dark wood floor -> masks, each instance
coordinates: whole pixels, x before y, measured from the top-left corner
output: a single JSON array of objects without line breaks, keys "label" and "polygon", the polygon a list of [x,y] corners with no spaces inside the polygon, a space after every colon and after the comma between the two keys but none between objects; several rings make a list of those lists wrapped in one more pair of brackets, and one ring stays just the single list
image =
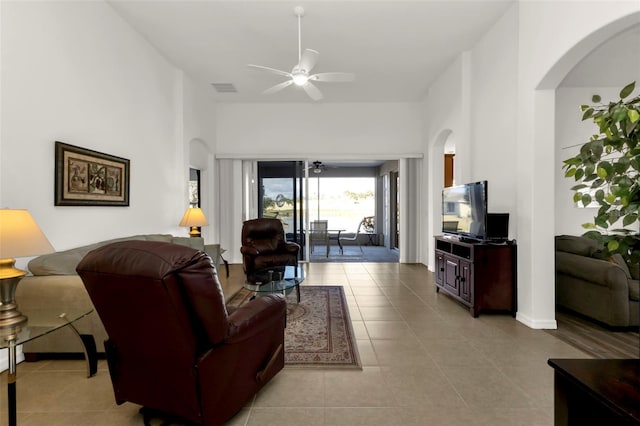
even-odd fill
[{"label": "dark wood floor", "polygon": [[618,358],[640,358],[640,337],[637,329],[626,331],[612,331],[598,324],[580,316],[564,311],[560,311],[555,314],[559,327],[555,330],[546,330],[547,332],[568,343],[590,354],[595,358],[607,359]]}]

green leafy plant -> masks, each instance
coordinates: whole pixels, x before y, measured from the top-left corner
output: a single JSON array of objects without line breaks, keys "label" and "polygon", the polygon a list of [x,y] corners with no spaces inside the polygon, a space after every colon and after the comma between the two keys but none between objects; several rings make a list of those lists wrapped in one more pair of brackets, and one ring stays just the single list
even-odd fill
[{"label": "green leafy plant", "polygon": [[592,120],[598,127],[599,133],[594,135],[580,149],[579,154],[564,161],[565,177],[573,179],[578,183],[571,188],[574,192],[573,200],[586,206],[594,202],[600,206],[592,223],[586,223],[581,226],[589,230],[583,235],[600,241],[604,246],[604,255],[608,256],[619,252],[629,264],[640,264],[640,238],[638,231],[640,208],[640,95],[628,99],[635,89],[635,81],[624,87],[620,93],[618,101],[604,104],[598,94],[592,97],[593,105],[582,105],[582,120]]}]

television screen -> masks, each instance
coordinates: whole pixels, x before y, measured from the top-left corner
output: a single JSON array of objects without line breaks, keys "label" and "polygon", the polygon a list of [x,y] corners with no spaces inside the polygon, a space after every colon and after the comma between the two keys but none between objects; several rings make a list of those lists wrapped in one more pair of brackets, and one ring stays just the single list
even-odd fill
[{"label": "television screen", "polygon": [[476,239],[485,240],[487,205],[487,181],[478,182],[445,188],[442,192],[442,231],[445,233],[461,235]]}]

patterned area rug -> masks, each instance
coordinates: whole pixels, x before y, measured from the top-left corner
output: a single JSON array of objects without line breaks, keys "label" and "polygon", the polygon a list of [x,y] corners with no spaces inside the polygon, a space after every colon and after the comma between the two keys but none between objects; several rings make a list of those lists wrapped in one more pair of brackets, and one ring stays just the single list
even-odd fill
[{"label": "patterned area rug", "polygon": [[[285,331],[285,366],[290,367],[317,368],[362,368],[351,323],[343,287],[339,286],[305,286],[300,286],[301,296],[301,304],[296,304],[295,291],[287,296],[287,325]],[[253,294],[247,290],[243,289],[229,301],[228,306],[239,306],[249,300]]]}]

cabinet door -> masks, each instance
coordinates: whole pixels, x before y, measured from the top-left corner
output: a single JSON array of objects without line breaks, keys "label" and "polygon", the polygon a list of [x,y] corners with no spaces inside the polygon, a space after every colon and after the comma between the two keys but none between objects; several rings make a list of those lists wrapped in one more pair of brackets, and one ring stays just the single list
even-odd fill
[{"label": "cabinet door", "polygon": [[457,260],[445,257],[444,285],[445,289],[449,292],[455,295],[459,295],[459,275],[458,266],[459,264]]},{"label": "cabinet door", "polygon": [[436,253],[436,273],[435,278],[436,284],[442,287],[444,284],[445,265],[444,254],[437,252]]},{"label": "cabinet door", "polygon": [[459,261],[460,283],[460,297],[467,302],[471,302],[471,285],[472,281],[471,270],[471,263],[462,260]]}]

